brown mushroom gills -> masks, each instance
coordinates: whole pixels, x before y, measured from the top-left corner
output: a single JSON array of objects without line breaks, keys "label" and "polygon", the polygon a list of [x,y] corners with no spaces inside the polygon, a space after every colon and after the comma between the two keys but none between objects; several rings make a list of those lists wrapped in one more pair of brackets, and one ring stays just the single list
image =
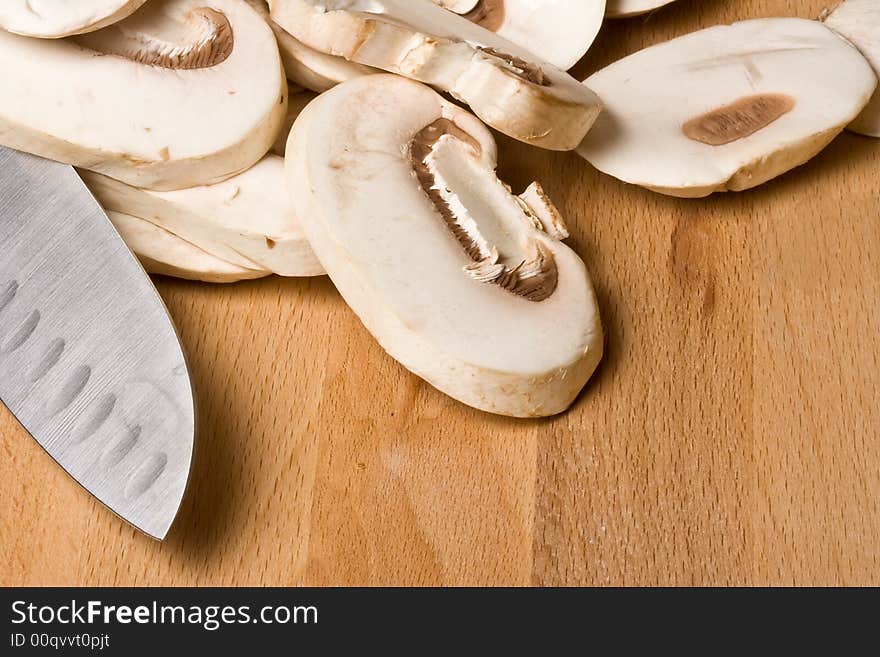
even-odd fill
[{"label": "brown mushroom gills", "polygon": [[[74,38],[79,45],[103,54],[122,57],[147,65],[178,70],[208,68],[221,64],[231,54],[234,42],[233,30],[226,16],[214,9],[207,7],[199,7],[170,21],[167,15],[156,16],[156,12],[141,11],[122,23]],[[162,25],[161,35],[155,27],[157,23]]]},{"label": "brown mushroom gills", "polygon": [[708,112],[685,123],[682,127],[682,131],[689,139],[713,146],[722,146],[747,137],[765,128],[794,109],[796,102],[792,97],[785,94],[762,94],[746,97]]},{"label": "brown mushroom gills", "polygon": [[503,52],[493,48],[480,47],[479,50],[485,54],[502,61],[511,72],[518,77],[530,83],[540,86],[547,87],[551,86],[545,75],[543,70],[539,65]]},{"label": "brown mushroom gills", "polygon": [[[509,188],[495,177],[495,190],[476,185],[451,184],[457,175],[465,179],[472,175],[482,153],[479,142],[449,119],[441,118],[427,126],[415,135],[410,146],[411,161],[418,181],[451,232],[473,262],[464,271],[477,281],[498,286],[529,301],[540,302],[550,297],[558,286],[558,271],[551,251],[539,240],[530,239],[524,244],[517,237],[524,227],[505,225],[513,211],[523,223],[541,230],[543,225],[525,203],[511,193]],[[435,157],[444,146],[442,160]]]}]

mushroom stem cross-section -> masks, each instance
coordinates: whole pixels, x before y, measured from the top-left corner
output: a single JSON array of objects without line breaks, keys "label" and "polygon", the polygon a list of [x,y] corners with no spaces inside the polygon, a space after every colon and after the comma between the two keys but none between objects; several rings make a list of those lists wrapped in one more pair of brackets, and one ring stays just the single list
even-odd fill
[{"label": "mushroom stem cross-section", "polygon": [[530,232],[543,227],[525,203],[511,194],[510,189],[480,163],[480,143],[451,121],[442,117],[419,132],[411,143],[412,164],[420,183],[450,230],[473,261],[464,271],[475,280],[497,285],[510,292],[536,302],[548,298],[556,289],[558,273],[552,253],[540,242],[531,238]]}]

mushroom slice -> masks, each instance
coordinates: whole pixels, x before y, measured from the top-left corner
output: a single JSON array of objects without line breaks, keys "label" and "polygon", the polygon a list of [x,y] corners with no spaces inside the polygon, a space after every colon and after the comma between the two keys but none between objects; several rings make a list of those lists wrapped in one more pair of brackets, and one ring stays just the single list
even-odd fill
[{"label": "mushroom slice", "polygon": [[246,0],[269,24],[276,37],[285,71],[289,80],[309,90],[320,93],[329,89],[343,81],[364,75],[379,72],[377,69],[347,61],[346,59],[314,50],[292,36],[270,18],[267,0]]},{"label": "mushroom slice", "polygon": [[162,227],[220,259],[248,269],[266,270],[284,276],[307,276],[322,275],[323,271],[303,235],[286,191],[283,159],[270,154],[252,168],[226,181],[212,185],[167,192],[150,191],[133,187],[99,174],[81,171],[82,177],[97,199],[106,209],[136,216]]},{"label": "mushroom slice", "polygon": [[127,245],[138,258],[148,273],[166,275],[184,279],[215,283],[229,283],[268,276],[271,272],[246,268],[227,262],[208,253],[168,231],[145,220],[129,215],[108,210],[108,216]]},{"label": "mushroom slice", "polygon": [[[826,25],[852,42],[873,66],[875,73],[880,74],[880,2],[876,0],[847,0],[824,18]],[[880,137],[880,93],[876,93],[865,109],[849,127],[852,131],[872,137]]]},{"label": "mushroom slice", "polygon": [[275,41],[267,24],[241,0],[198,0],[153,0],[127,19],[99,31],[63,40],[32,39],[0,31],[0,68],[4,73],[0,91],[0,144],[106,174],[135,186],[164,190],[218,182],[250,167],[270,149],[286,111],[286,86]]},{"label": "mushroom slice", "polygon": [[272,152],[277,155],[282,157],[285,155],[287,142],[290,131],[295,121],[308,104],[316,98],[317,94],[310,91],[303,91],[296,93],[289,94],[288,111],[275,143],[272,148]]},{"label": "mushroom slice", "polygon": [[606,0],[517,0],[432,0],[438,5],[465,17],[500,36],[525,48],[540,60],[548,62],[561,70],[567,70],[573,66],[584,56],[596,37],[601,27],[605,12]]},{"label": "mushroom slice", "polygon": [[144,4],[145,0],[3,0],[0,4],[0,28],[22,35],[41,38],[57,38],[94,31],[126,18]]},{"label": "mushroom slice", "polygon": [[589,378],[603,355],[602,329],[593,288],[582,259],[543,228],[539,215],[556,215],[538,189],[526,198],[541,199],[533,209],[496,177],[496,147],[490,131],[474,117],[424,85],[396,76],[376,75],[345,82],[311,102],[294,125],[287,148],[287,177],[294,205],[309,241],[343,297],[388,353],[413,372],[447,394],[471,406],[494,413],[522,417],[548,416],[566,410]]},{"label": "mushroom slice", "polygon": [[488,124],[511,137],[533,145],[553,150],[572,150],[581,141],[601,110],[601,103],[595,94],[565,73],[548,64],[537,64],[527,50],[427,0],[271,0],[272,19],[311,48],[430,84],[467,104]]},{"label": "mushroom slice", "polygon": [[624,181],[678,197],[702,197],[717,191],[738,191],[755,187],[811,159],[851,122],[865,106],[877,85],[877,77],[857,50],[819,22],[799,19],[761,19],[710,28],[640,51],[600,71],[585,82],[603,96],[607,109],[577,151],[598,169]]},{"label": "mushroom slice", "polygon": [[606,16],[610,18],[625,18],[644,14],[672,3],[675,0],[607,0],[606,11]]}]

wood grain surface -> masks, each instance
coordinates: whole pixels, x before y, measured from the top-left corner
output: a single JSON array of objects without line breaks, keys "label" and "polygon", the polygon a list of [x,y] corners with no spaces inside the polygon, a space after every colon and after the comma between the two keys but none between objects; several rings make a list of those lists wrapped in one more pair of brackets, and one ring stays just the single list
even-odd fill
[{"label": "wood grain surface", "polygon": [[[880,584],[880,142],[846,133],[810,164],[759,189],[694,201],[670,199],[604,177],[574,154],[553,154],[501,139],[501,172],[517,190],[539,178],[566,214],[573,229],[572,245],[585,259],[597,285],[608,337],[607,358],[571,412],[549,421],[518,421],[482,414],[448,399],[386,357],[327,281],[273,279],[224,287],[157,279],[157,284],[179,326],[191,363],[199,404],[200,433],[192,482],[178,521],[166,543],[153,542],[118,520],[68,478],[6,412],[0,414],[0,585],[689,585]],[[609,24],[576,74],[581,76],[642,47],[710,25],[756,16],[818,16],[826,0],[682,0],[653,15]]]}]

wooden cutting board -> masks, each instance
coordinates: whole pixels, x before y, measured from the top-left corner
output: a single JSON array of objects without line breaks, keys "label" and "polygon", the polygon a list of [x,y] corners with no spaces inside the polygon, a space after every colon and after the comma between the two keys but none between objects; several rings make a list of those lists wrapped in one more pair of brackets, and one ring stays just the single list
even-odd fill
[{"label": "wooden cutting board", "polygon": [[[397,365],[375,344],[326,279],[262,281],[224,287],[157,279],[192,361],[201,428],[192,482],[178,522],[164,545],[138,534],[81,491],[3,410],[0,414],[0,585],[265,585],[880,584],[880,141],[845,134],[809,165],[755,191],[690,201],[667,198],[605,178],[574,154],[554,154],[501,140],[502,175],[518,190],[539,178],[563,210],[573,229],[571,244],[585,258],[597,286],[608,337],[607,358],[571,412],[545,421],[519,421],[482,414],[450,400]],[[717,23],[776,15],[817,16],[827,0],[683,0],[651,16],[610,23],[586,61],[575,70],[580,77],[644,46]]]}]

